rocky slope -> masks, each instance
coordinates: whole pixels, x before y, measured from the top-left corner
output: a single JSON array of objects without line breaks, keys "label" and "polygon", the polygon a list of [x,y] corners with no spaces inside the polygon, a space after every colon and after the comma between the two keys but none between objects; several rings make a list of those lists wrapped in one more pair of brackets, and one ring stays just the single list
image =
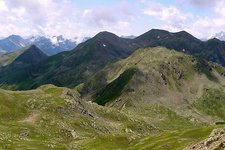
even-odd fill
[{"label": "rocky slope", "polygon": [[[161,115],[157,116],[157,111],[161,111],[165,113],[171,110],[181,116],[189,118],[194,122],[192,123],[203,122],[212,124],[216,121],[225,120],[225,116],[219,112],[225,111],[224,91],[225,79],[223,74],[225,70],[223,67],[213,63],[208,63],[194,57],[159,47],[155,48],[138,50],[129,57],[118,62],[107,66],[93,77],[83,84],[79,89],[83,97],[93,99],[96,103],[121,109],[127,109],[131,111],[135,110],[136,114],[144,115],[146,120],[155,121],[156,125],[159,120],[166,120],[169,118],[161,118]],[[149,113],[149,109],[155,110],[155,112]]]}]

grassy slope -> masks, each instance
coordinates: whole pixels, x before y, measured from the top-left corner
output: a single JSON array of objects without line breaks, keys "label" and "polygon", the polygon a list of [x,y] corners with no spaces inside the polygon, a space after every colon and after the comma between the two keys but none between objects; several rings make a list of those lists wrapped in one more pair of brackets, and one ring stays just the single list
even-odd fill
[{"label": "grassy slope", "polygon": [[[199,141],[205,138],[211,131],[214,127],[209,127],[198,117],[209,116],[209,122],[215,120],[215,114],[222,119],[214,109],[219,107],[218,111],[223,111],[224,108],[220,106],[223,102],[223,90],[215,90],[223,87],[223,78],[218,74],[214,70],[218,70],[223,74],[223,68],[213,68],[213,71],[206,72],[212,75],[216,75],[216,81],[206,75],[200,69],[196,68],[196,62],[190,56],[160,48],[155,48],[150,50],[146,49],[135,52],[132,56],[115,64],[105,68],[101,73],[105,79],[100,81],[100,93],[98,98],[108,106],[114,107],[104,107],[81,99],[79,93],[75,90],[64,88],[60,88],[49,85],[43,86],[35,90],[23,92],[17,92],[0,90],[0,147],[4,149],[22,149],[26,148],[49,149],[110,149],[166,149],[180,149],[188,145]],[[219,94],[221,98],[213,109],[205,110],[205,99],[211,105],[216,99]],[[212,88],[210,94],[205,93],[201,87],[209,86]],[[91,82],[87,82],[86,87],[90,84],[95,87],[96,82],[94,77]],[[135,68],[135,73],[130,73],[125,72],[131,68]],[[161,79],[161,74],[166,75],[166,80]],[[182,72],[182,78],[177,72]],[[192,113],[195,109],[199,113]],[[200,86],[200,82],[205,84]],[[180,95],[182,92],[185,96]]]},{"label": "grassy slope", "polygon": [[[202,95],[203,89],[209,87],[215,89],[224,88],[225,82],[225,78],[221,75],[225,70],[219,66],[214,64],[204,62],[203,60],[199,60],[187,55],[163,48],[159,47],[148,49],[140,49],[126,59],[120,61],[106,67],[94,77],[85,83],[82,89],[91,93],[96,102],[103,105],[112,106],[121,109],[126,109],[131,112],[135,110],[135,113],[145,117],[146,120],[161,120],[162,116],[155,117],[152,119],[147,115],[152,107],[154,108],[155,104],[162,106],[166,109],[170,110],[179,116],[183,116],[191,120],[196,120],[198,122],[212,122],[212,115],[201,116],[195,109],[191,109],[192,103]],[[127,71],[132,69],[136,71],[128,78],[124,78],[126,82],[122,82],[123,77],[127,74]]]},{"label": "grassy slope", "polygon": [[125,137],[121,136],[117,136],[111,137],[113,136],[107,136],[96,139],[91,140],[90,142],[82,146],[82,148],[87,149],[96,149],[94,150],[102,149],[100,150],[107,149],[125,149],[134,150],[138,149],[149,150],[147,149],[158,150],[170,149],[173,150],[180,150],[191,144],[202,140],[207,137],[210,133],[212,131],[213,127],[202,127],[204,128],[188,129],[180,131],[181,130],[179,130],[171,132],[162,132],[158,134],[152,134],[151,136],[140,138],[131,142]]},{"label": "grassy slope", "polygon": [[[162,72],[163,73],[168,76],[175,79],[176,77],[175,71],[171,69],[177,67],[178,71],[184,71],[185,75],[184,78],[192,80],[191,76],[196,72],[194,69],[194,65],[192,65],[191,61],[192,57],[184,54],[173,51],[168,51],[170,50],[163,48],[157,47],[155,48],[145,49],[141,49],[137,51],[129,57],[126,59],[120,61],[109,66],[102,70],[101,74],[105,75],[106,81],[108,81],[104,84],[107,84],[107,82],[111,82],[117,78],[127,70],[133,68],[137,70],[143,74],[146,73],[153,74],[154,72],[156,76],[160,76]],[[93,84],[93,82],[100,84],[99,83],[99,78],[105,78],[101,75],[98,79],[98,76],[93,79],[96,81],[88,82],[86,83],[88,84]]]},{"label": "grassy slope", "polygon": [[[107,67],[90,80],[84,85],[84,89],[88,91],[96,92],[98,96],[93,95],[97,103],[99,103],[99,97],[102,98],[100,102],[107,102],[106,105],[111,106],[124,111],[130,115],[136,116],[141,119],[151,123],[156,127],[163,130],[169,130],[169,132],[165,132],[160,135],[151,136],[146,138],[146,141],[141,144],[139,143],[142,139],[135,145],[130,144],[136,149],[143,147],[147,149],[163,149],[163,146],[167,146],[170,149],[180,149],[193,142],[195,142],[207,136],[211,131],[212,127],[200,128],[206,124],[213,124],[217,121],[223,121],[224,115],[220,112],[224,112],[224,86],[225,84],[223,74],[225,72],[224,68],[216,64],[210,63],[173,51],[169,51],[163,48],[157,47],[159,48],[147,49],[142,49],[136,52],[126,59],[125,59]],[[136,70],[128,82],[118,82],[127,70],[133,68]],[[126,83],[118,90],[112,90],[109,95],[113,99],[109,99],[103,91],[110,91],[115,87],[121,87],[116,85],[116,84]],[[165,80],[162,79],[162,74],[165,74]],[[191,134],[190,138],[188,138],[189,131]],[[200,134],[194,134],[197,130]],[[192,130],[193,127],[198,129],[193,129],[193,133]],[[191,130],[183,130],[188,128]]]},{"label": "grassy slope", "polygon": [[[58,88],[50,85],[46,85],[36,90],[23,92],[16,92],[1,90],[0,93],[0,104],[1,108],[0,113],[1,118],[0,121],[0,133],[1,131],[0,140],[0,147],[6,149],[12,149],[19,148],[17,149],[32,148],[45,149],[53,147],[55,149],[65,149],[69,147],[76,147],[80,143],[87,142],[93,138],[104,137],[105,134],[111,136],[121,135],[126,138],[129,134],[125,132],[128,124],[132,124],[132,134],[140,134],[141,137],[156,130],[151,125],[137,118],[132,117],[114,109],[106,108],[87,102],[80,101],[78,93],[65,88]],[[141,127],[141,130],[137,128],[137,126]]]},{"label": "grassy slope", "polygon": [[8,53],[0,54],[0,66],[5,66],[10,64],[21,54],[27,49],[25,48],[20,50],[19,50],[15,52]]},{"label": "grassy slope", "polygon": [[225,110],[225,93],[223,89],[214,89],[206,88],[208,89],[204,89],[203,94],[193,105],[193,107],[195,107],[199,110],[208,115],[214,116],[214,119],[215,117],[217,121],[224,121],[225,119],[225,114],[223,113]]},{"label": "grassy slope", "polygon": [[[69,149],[73,148],[84,149],[126,149],[130,148],[135,149],[141,145],[149,146],[157,144],[160,140],[166,140],[166,137],[171,137],[167,144],[175,143],[179,137],[185,138],[180,144],[185,145],[197,141],[197,142],[203,139],[210,129],[211,132],[211,127],[205,127],[206,130],[197,128],[183,118],[175,115],[170,111],[160,107],[160,111],[167,111],[162,113],[163,114],[172,115],[172,117],[161,123],[174,122],[174,125],[181,125],[182,120],[184,122],[182,126],[189,129],[181,134],[179,127],[174,127],[169,129],[159,125],[155,127],[151,126],[151,122],[145,122],[141,117],[134,114],[130,114],[125,111],[120,111],[114,108],[110,108],[99,106],[93,103],[80,101],[78,93],[69,89],[56,87],[49,85],[38,88],[37,90],[16,92],[0,90],[0,102],[1,106],[0,113],[0,140],[0,148],[7,149],[27,149],[31,148],[44,149]],[[94,118],[88,115],[88,113],[82,113],[79,108],[71,104],[72,100],[79,101],[83,104],[83,108],[92,114]],[[198,131],[200,135],[186,134],[190,131]],[[68,92],[73,95],[73,98],[67,95]],[[164,129],[168,130],[165,133]],[[155,140],[149,140],[153,138]]]},{"label": "grassy slope", "polygon": [[145,138],[139,140],[133,143],[132,144],[129,149],[132,150],[138,149],[142,149],[161,150],[167,149],[176,150],[180,150],[191,144],[199,141],[205,138],[209,135],[213,128],[214,127],[204,127],[202,128],[190,129],[184,130],[180,130],[172,132],[165,132],[155,135]]}]

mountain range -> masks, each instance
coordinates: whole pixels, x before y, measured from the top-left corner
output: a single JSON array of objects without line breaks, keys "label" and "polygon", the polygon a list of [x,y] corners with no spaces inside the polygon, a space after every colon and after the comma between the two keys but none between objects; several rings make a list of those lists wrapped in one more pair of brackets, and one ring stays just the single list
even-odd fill
[{"label": "mountain range", "polygon": [[0,90],[0,115],[1,125],[0,130],[3,134],[0,137],[5,142],[1,142],[3,149],[28,148],[44,149],[48,148],[57,149],[173,149],[181,149],[201,141],[208,136],[214,128],[218,128],[215,124],[224,121],[225,101],[225,42],[215,38],[207,41],[202,41],[184,31],[174,33],[163,30],[153,29],[133,39],[120,37],[110,32],[102,32],[80,44],[70,51],[65,51],[52,56],[47,56],[40,47],[34,45],[28,46],[15,52],[0,54],[0,87],[5,90]]},{"label": "mountain range", "polygon": [[6,38],[1,39],[0,42],[0,50],[3,52],[9,52],[14,51],[20,49],[24,47],[28,44],[28,41],[27,41],[21,37],[17,35],[12,35]]},{"label": "mountain range", "polygon": [[[17,35],[11,35],[10,37],[4,38],[0,40],[0,51],[5,52],[11,52],[16,51],[30,45],[35,45],[41,49],[48,55],[53,55],[63,51],[67,51],[72,49],[76,47],[77,44],[79,44],[79,42],[77,38],[71,39],[67,39],[62,36],[63,35],[57,36],[34,36],[27,38],[22,38],[21,36]],[[84,41],[88,39],[88,37],[86,37],[82,40]]]},{"label": "mountain range", "polygon": [[[225,66],[225,42],[214,39],[209,40],[204,42],[194,37],[188,33],[184,31],[176,33],[171,33],[167,31],[153,29],[146,33],[134,39],[129,39],[121,38],[114,34],[107,32],[102,32],[98,34],[94,37],[83,43],[79,44],[76,48],[71,51],[60,53],[56,55],[49,57],[43,61],[33,66],[21,68],[23,74],[17,75],[9,73],[12,67],[7,67],[0,69],[0,82],[4,82],[4,86],[7,86],[15,82],[17,76],[28,77],[30,80],[29,86],[23,86],[24,80],[28,83],[26,79],[18,81],[18,87],[15,89],[26,89],[35,88],[41,85],[50,83],[58,86],[62,86],[73,87],[78,85],[82,83],[99,71],[107,65],[116,61],[126,58],[131,55],[134,51],[140,48],[161,46],[181,52],[189,54],[198,58],[205,59]],[[7,73],[7,82],[5,82]]]}]

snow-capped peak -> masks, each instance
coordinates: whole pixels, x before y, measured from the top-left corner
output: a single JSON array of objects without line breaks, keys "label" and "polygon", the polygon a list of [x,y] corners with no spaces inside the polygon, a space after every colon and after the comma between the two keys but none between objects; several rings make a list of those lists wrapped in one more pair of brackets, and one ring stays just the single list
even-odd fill
[{"label": "snow-capped peak", "polygon": [[65,37],[62,35],[55,36],[51,35],[44,35],[38,34],[40,35],[33,35],[26,37],[21,37],[18,35],[12,35],[6,38],[4,38],[1,40],[5,42],[0,43],[0,52],[3,51],[3,50],[8,52],[15,51],[29,45],[35,45],[49,55],[53,55],[63,51],[68,51],[74,49],[77,45],[78,44],[85,41],[89,39],[88,37],[79,37],[71,38]]}]

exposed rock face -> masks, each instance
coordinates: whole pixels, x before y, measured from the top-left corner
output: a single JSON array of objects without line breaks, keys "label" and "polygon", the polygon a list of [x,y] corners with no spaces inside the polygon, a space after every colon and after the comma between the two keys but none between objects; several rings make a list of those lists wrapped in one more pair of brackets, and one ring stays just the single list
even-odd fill
[{"label": "exposed rock face", "polygon": [[22,130],[20,134],[21,137],[26,138],[28,137],[30,133],[29,129],[26,128]]},{"label": "exposed rock face", "polygon": [[197,144],[196,144],[184,149],[185,150],[224,150],[225,148],[225,128],[223,129],[215,129],[207,139]]},{"label": "exposed rock face", "polygon": [[72,92],[68,91],[64,91],[66,92],[64,97],[68,99],[66,99],[68,106],[68,108],[74,111],[78,111],[79,113],[87,115],[93,118],[94,118],[94,117],[93,113],[88,110],[88,107],[87,109],[84,103],[83,105],[83,103],[79,97],[75,95]]}]

